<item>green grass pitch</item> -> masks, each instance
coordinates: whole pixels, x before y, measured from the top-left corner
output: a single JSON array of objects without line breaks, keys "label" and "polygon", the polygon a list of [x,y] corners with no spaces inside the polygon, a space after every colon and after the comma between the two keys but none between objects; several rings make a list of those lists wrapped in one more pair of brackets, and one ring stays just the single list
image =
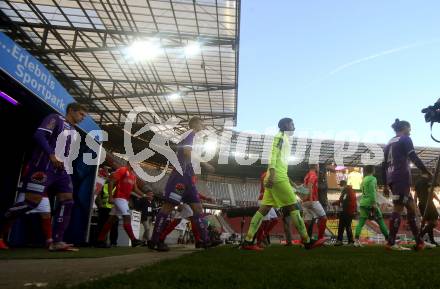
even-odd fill
[{"label": "green grass pitch", "polygon": [[440,288],[440,249],[426,250],[422,252],[388,252],[382,247],[355,248],[351,247],[328,247],[307,251],[298,247],[288,248],[280,246],[273,246],[262,252],[243,251],[230,247],[222,247],[210,250],[198,252],[175,259],[161,262],[155,265],[141,268],[131,273],[114,275],[108,278],[82,284],[74,288],[102,289],[129,288],[146,288],[212,289],[221,288],[230,289],[285,288],[293,289],[300,288],[332,288],[336,289],[351,288],[361,289],[366,288],[424,288]]}]

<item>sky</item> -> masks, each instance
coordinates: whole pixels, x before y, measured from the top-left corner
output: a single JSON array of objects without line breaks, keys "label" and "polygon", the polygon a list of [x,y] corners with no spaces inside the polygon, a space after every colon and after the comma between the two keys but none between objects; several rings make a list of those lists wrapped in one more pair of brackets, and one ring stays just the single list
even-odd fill
[{"label": "sky", "polygon": [[[396,117],[408,121],[412,124],[412,136],[415,146],[440,146],[430,139],[429,124],[425,123],[421,109],[434,103],[440,96],[440,16],[440,1],[372,0],[367,1],[339,0],[330,1],[326,0],[243,0],[241,6],[237,130],[266,132],[268,128],[276,126],[280,117],[293,117],[298,134],[311,137],[318,137],[323,134],[331,135],[333,139],[344,139],[347,134],[362,141],[385,143],[395,134],[390,127]],[[440,138],[440,124],[438,129],[434,128],[434,134]]]}]

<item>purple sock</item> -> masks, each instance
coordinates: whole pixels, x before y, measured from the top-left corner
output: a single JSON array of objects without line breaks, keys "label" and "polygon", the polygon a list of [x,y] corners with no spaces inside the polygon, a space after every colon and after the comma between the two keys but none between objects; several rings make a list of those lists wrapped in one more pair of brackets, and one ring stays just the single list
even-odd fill
[{"label": "purple sock", "polygon": [[53,233],[53,241],[56,242],[61,242],[63,241],[64,233],[68,226],[70,221],[71,215],[72,210],[74,202],[73,200],[66,200],[64,201],[60,201],[55,214]]},{"label": "purple sock", "polygon": [[416,216],[413,214],[408,214],[407,216],[407,220],[413,235],[415,239],[417,244],[419,244],[423,242],[419,233],[419,229],[416,222]]},{"label": "purple sock", "polygon": [[155,224],[153,231],[153,233],[151,239],[152,243],[156,244],[159,243],[161,233],[165,228],[167,225],[167,221],[169,214],[163,213],[164,212],[159,212],[156,217]]},{"label": "purple sock", "polygon": [[194,214],[193,217],[194,222],[200,234],[200,237],[203,243],[206,243],[208,240],[208,235],[207,226],[204,220],[200,214]]},{"label": "purple sock", "polygon": [[400,213],[394,212],[393,211],[390,221],[390,226],[389,224],[390,229],[388,241],[388,244],[392,246],[393,245],[395,244],[396,235],[397,235],[400,225],[401,221],[401,217]]}]

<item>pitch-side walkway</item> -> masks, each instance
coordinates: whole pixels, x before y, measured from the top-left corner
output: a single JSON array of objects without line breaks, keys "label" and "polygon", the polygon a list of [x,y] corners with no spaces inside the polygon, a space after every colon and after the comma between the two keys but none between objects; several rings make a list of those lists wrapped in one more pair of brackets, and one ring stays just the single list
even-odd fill
[{"label": "pitch-side walkway", "polygon": [[114,274],[125,272],[130,272],[141,266],[156,263],[163,260],[176,258],[196,251],[192,248],[184,248],[174,249],[169,252],[163,253],[149,251],[149,252],[130,255],[115,256],[98,258],[58,259],[42,259],[0,260],[0,288],[10,289],[23,288],[43,288],[60,284],[74,285],[86,281],[104,277]]}]

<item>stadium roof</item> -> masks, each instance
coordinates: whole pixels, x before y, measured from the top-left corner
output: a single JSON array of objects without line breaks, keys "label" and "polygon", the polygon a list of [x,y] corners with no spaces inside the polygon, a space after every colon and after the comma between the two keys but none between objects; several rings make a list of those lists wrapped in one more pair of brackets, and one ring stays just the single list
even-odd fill
[{"label": "stadium roof", "polygon": [[[332,140],[325,140],[298,138],[293,138],[290,163],[291,165],[291,174],[298,177],[303,175],[307,168],[307,163],[324,163],[329,164],[339,160],[338,165],[342,165],[350,167],[363,166],[368,164],[375,165],[380,165],[383,159],[383,152],[384,144],[359,143],[340,142]],[[246,177],[258,177],[258,171],[265,170],[272,142],[272,137],[267,137],[257,134],[251,135],[240,137],[240,133],[234,132],[232,135],[232,140],[229,149],[225,150],[229,157],[229,166],[220,166],[217,171],[222,174]],[[416,147],[416,152],[427,167],[432,169],[436,167],[436,162],[440,155],[440,148]],[[254,157],[260,159],[251,166],[239,166],[234,159],[238,157],[243,158]]]},{"label": "stadium roof", "polygon": [[[39,59],[58,79],[78,102],[89,104],[91,116],[100,124],[121,127],[126,115],[133,107],[144,106],[153,110],[160,118],[167,119],[173,116],[182,120],[182,124],[193,116],[201,116],[212,130],[220,130],[226,120],[236,124],[237,114],[237,94],[240,0],[37,0],[5,0],[0,2],[0,29]],[[144,113],[136,120],[139,124],[159,122],[152,113]]]}]

